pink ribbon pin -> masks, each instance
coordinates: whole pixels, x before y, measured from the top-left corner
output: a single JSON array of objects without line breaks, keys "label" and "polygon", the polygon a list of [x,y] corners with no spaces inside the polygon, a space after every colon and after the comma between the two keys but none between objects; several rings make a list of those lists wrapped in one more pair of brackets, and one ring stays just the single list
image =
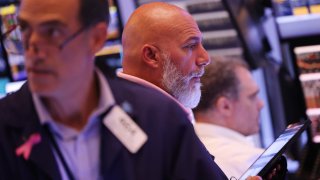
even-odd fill
[{"label": "pink ribbon pin", "polygon": [[37,143],[41,142],[41,137],[39,133],[33,133],[35,134],[31,134],[25,143],[20,146],[16,149],[16,152],[15,150],[17,156],[23,155],[23,156],[25,160],[28,160],[33,146],[34,145],[39,144]]}]

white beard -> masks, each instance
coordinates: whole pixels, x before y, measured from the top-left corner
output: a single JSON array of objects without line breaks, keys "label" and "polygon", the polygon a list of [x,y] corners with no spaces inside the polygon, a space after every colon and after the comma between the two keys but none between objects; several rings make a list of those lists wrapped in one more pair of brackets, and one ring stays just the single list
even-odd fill
[{"label": "white beard", "polygon": [[170,94],[186,107],[189,108],[195,108],[198,104],[200,100],[201,94],[201,89],[200,91],[201,83],[198,82],[194,84],[195,85],[190,84],[192,78],[198,76],[202,76],[204,72],[203,70],[198,72],[193,72],[185,76],[179,70],[172,62],[169,55],[165,53],[162,53],[162,54],[164,61],[163,73],[162,82],[163,86],[168,90]]}]

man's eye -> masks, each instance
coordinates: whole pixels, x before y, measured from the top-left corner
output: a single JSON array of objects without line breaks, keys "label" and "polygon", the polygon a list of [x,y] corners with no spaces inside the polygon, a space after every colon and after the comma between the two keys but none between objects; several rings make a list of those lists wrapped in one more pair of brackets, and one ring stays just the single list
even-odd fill
[{"label": "man's eye", "polygon": [[258,95],[256,94],[249,97],[251,98],[249,99],[253,100],[257,100],[258,99]]},{"label": "man's eye", "polygon": [[58,28],[52,27],[53,28],[48,28],[46,31],[46,36],[49,37],[53,38],[57,38],[61,36],[61,32]]},{"label": "man's eye", "polygon": [[196,46],[196,44],[190,44],[185,47],[189,49],[194,49]]},{"label": "man's eye", "polygon": [[19,29],[22,33],[26,31],[27,30],[27,26],[23,24],[19,24],[18,27]]}]

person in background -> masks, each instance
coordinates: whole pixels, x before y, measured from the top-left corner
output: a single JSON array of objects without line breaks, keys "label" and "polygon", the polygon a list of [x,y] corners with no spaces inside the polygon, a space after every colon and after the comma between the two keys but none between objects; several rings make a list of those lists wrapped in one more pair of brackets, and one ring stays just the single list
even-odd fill
[{"label": "person in background", "polygon": [[218,180],[227,179],[218,166],[212,161],[210,156],[196,135],[192,125],[188,120],[187,114],[173,101],[155,90],[121,79],[110,78],[94,66],[94,57],[104,44],[107,36],[107,24],[109,20],[108,4],[106,0],[21,0],[18,18],[25,50],[25,62],[28,78],[27,82],[16,92],[7,96],[0,100],[0,179],[31,180],[37,179],[70,180],[96,180],[100,179],[115,180],[161,180],[165,179],[204,180],[214,179]]},{"label": "person in background", "polygon": [[263,152],[263,148],[255,147],[253,143],[248,140],[247,136],[255,134],[259,132],[259,115],[263,105],[262,100],[258,97],[259,89],[248,68],[248,66],[242,59],[234,58],[215,58],[211,64],[206,67],[206,71],[201,80],[202,85],[202,96],[199,104],[194,110],[196,121],[195,128],[196,132],[210,153],[216,156],[215,160],[219,166],[229,178],[233,176],[239,178],[259,156]]}]

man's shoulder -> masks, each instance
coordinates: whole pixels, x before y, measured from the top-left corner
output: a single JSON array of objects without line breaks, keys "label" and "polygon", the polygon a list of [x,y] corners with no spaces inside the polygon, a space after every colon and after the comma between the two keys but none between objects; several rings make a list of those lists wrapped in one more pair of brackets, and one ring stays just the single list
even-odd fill
[{"label": "man's shoulder", "polygon": [[0,100],[0,115],[1,119],[10,119],[18,117],[22,117],[26,114],[28,114],[31,112],[29,111],[33,109],[32,97],[27,84],[25,84],[17,91],[13,93],[7,95],[1,99]]},{"label": "man's shoulder", "polygon": [[133,114],[140,117],[140,120],[147,118],[160,119],[164,119],[160,121],[154,121],[154,123],[159,122],[164,123],[166,122],[170,124],[172,123],[179,124],[190,124],[187,114],[175,101],[158,91],[152,88],[147,87],[121,78],[108,79],[108,81],[113,95],[117,104],[123,107],[128,105],[132,108]]},{"label": "man's shoulder", "polygon": [[6,96],[1,99],[0,100],[0,107],[1,109],[10,108],[15,105],[17,105],[17,101],[18,102],[28,97],[28,93],[31,97],[31,95],[26,86],[28,85],[24,85],[21,89],[16,92],[11,93],[6,95]]},{"label": "man's shoulder", "polygon": [[[109,83],[112,90],[112,92],[116,97],[116,99],[127,99],[139,101],[140,104],[142,105],[146,103],[152,103],[154,107],[155,106],[161,106],[164,104],[173,104],[173,106],[178,106],[176,102],[175,102],[170,98],[166,96],[162,93],[152,88],[144,86],[140,84],[121,78],[108,78]],[[179,109],[181,109],[180,106]]]}]

